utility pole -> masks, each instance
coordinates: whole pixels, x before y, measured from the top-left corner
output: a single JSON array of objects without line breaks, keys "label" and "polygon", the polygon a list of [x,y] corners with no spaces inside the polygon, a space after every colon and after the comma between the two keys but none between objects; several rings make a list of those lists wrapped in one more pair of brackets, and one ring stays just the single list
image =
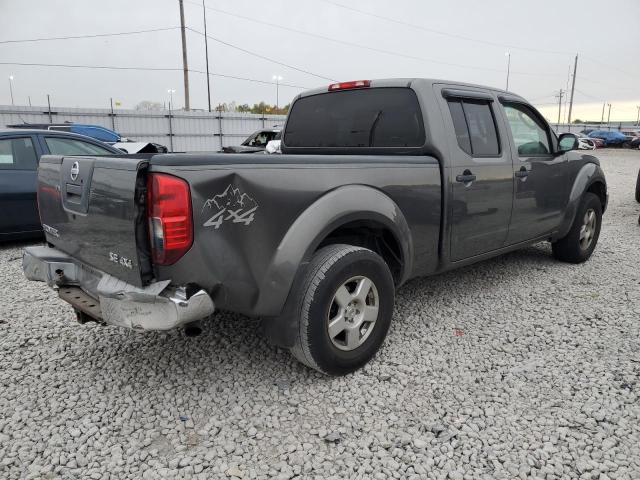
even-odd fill
[{"label": "utility pole", "polygon": [[574,65],[574,69],[573,74],[571,92],[570,96],[569,111],[568,116],[569,132],[571,128],[571,123],[572,111],[574,95],[576,77],[577,67],[578,58],[578,54],[576,54]]},{"label": "utility pole", "polygon": [[510,52],[506,52],[505,54],[508,58],[507,70],[506,83],[506,89],[504,90],[508,91],[509,89],[509,85],[510,67],[510,62],[511,56]]},{"label": "utility pole", "polygon": [[185,26],[184,11],[183,0],[179,0],[180,17],[181,27],[182,50],[183,62],[184,91],[185,101],[185,109],[187,112],[190,108],[189,95],[188,64],[187,54],[186,39],[186,31]]},{"label": "utility pole", "polygon": [[52,116],[50,99],[50,95],[48,93],[47,95],[48,113],[49,123],[52,123]]},{"label": "utility pole", "polygon": [[559,128],[561,117],[562,98],[566,92],[565,91],[564,93],[562,89],[560,89],[559,94],[555,97],[558,98],[558,114],[557,129],[557,133],[559,133]]},{"label": "utility pole", "polygon": [[276,115],[279,109],[279,82],[284,79],[283,78],[283,77],[278,75],[274,75],[272,78],[276,83]]},{"label": "utility pole", "polygon": [[566,95],[566,91],[567,93],[569,89],[569,85],[571,78],[571,65],[569,65],[568,70],[565,93],[564,106],[563,120],[566,124],[567,113],[568,109],[567,107],[568,101],[568,95]]},{"label": "utility pole", "polygon": [[608,130],[611,130],[610,121],[610,116],[612,104],[608,104],[608,118],[607,122],[608,126]]},{"label": "utility pole", "polygon": [[14,79],[13,75],[11,75],[7,78],[9,78],[9,82],[11,101],[11,103],[12,107],[14,105],[13,86],[12,87],[13,79]]},{"label": "utility pole", "polygon": [[208,111],[211,112],[211,105],[210,82],[209,68],[208,45],[207,30],[206,9],[205,0],[203,0],[203,9],[204,31],[205,50],[206,64],[206,71],[207,89],[208,107]]},{"label": "utility pole", "polygon": [[640,126],[640,106],[637,106],[638,113],[637,117],[636,126]]},{"label": "utility pole", "polygon": [[111,120],[112,130],[115,131],[115,117],[113,105],[113,99],[111,96],[110,101],[110,110],[111,110],[110,114]]},{"label": "utility pole", "polygon": [[601,128],[603,123],[604,123],[604,114],[606,103],[605,101],[603,104],[601,120],[600,124],[600,128]]}]

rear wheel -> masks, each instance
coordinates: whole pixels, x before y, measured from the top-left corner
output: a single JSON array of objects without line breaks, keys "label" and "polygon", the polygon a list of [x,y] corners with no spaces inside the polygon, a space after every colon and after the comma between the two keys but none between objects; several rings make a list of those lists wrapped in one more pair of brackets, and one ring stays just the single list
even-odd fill
[{"label": "rear wheel", "polygon": [[572,263],[581,263],[587,260],[593,252],[596,246],[600,233],[602,218],[602,206],[598,197],[590,191],[583,195],[575,218],[570,230],[566,236],[552,244],[552,249],[554,257],[561,261]]},{"label": "rear wheel", "polygon": [[343,375],[360,368],[375,355],[385,338],[391,322],[395,290],[393,279],[388,266],[380,256],[368,249],[347,245],[331,245],[320,250],[313,256],[299,285],[295,286],[293,300],[296,304],[293,311],[298,317],[298,333],[291,353],[302,363],[323,373],[334,375]]},{"label": "rear wheel", "polygon": [[640,203],[640,172],[639,170],[636,183],[635,196],[636,201]]}]

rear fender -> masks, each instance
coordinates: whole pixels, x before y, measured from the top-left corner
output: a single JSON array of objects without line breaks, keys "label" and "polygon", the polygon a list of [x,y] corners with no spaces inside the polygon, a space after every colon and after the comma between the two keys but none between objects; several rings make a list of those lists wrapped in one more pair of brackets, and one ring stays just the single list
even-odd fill
[{"label": "rear fender", "polygon": [[308,262],[319,245],[328,234],[340,226],[355,220],[373,220],[385,226],[393,233],[401,247],[404,266],[401,275],[401,282],[405,280],[412,270],[413,246],[410,230],[402,212],[392,199],[380,191],[370,187],[359,185],[352,185],[338,188],[323,195],[298,216],[281,241],[272,259],[260,285],[258,301],[255,310],[273,316],[280,314],[288,296],[295,277],[300,268]]}]

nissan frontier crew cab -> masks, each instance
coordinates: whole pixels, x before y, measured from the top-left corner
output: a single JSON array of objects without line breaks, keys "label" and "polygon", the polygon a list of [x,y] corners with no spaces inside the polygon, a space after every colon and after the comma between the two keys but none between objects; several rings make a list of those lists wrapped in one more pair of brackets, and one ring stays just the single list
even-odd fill
[{"label": "nissan frontier crew cab", "polygon": [[589,259],[596,246],[608,197],[605,177],[596,157],[576,150],[578,137],[569,133],[557,137],[537,110],[514,93],[469,84],[416,78],[345,82],[303,93],[294,98],[282,135],[282,155],[170,154],[143,157],[43,156],[38,176],[39,207],[48,246],[26,247],[22,265],[28,279],[47,282],[75,309],[79,319],[142,330],[163,330],[191,324],[220,309],[263,318],[263,330],[272,343],[288,348],[299,361],[324,373],[338,375],[356,370],[372,358],[383,342],[392,320],[395,289],[411,278],[450,270],[542,241],[551,241],[554,258],[576,264]]}]

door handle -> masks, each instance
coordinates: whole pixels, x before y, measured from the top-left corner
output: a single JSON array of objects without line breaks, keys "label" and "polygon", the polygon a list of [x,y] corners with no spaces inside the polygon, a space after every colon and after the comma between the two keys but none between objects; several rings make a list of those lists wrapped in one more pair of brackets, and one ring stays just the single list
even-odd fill
[{"label": "door handle", "polygon": [[515,173],[515,177],[522,179],[525,179],[529,174],[528,169],[527,171],[526,167],[522,166],[519,171],[516,171]]},{"label": "door handle", "polygon": [[458,182],[467,184],[476,180],[476,175],[472,174],[470,170],[466,169],[463,173],[464,174],[458,175],[456,177],[456,181]]}]

